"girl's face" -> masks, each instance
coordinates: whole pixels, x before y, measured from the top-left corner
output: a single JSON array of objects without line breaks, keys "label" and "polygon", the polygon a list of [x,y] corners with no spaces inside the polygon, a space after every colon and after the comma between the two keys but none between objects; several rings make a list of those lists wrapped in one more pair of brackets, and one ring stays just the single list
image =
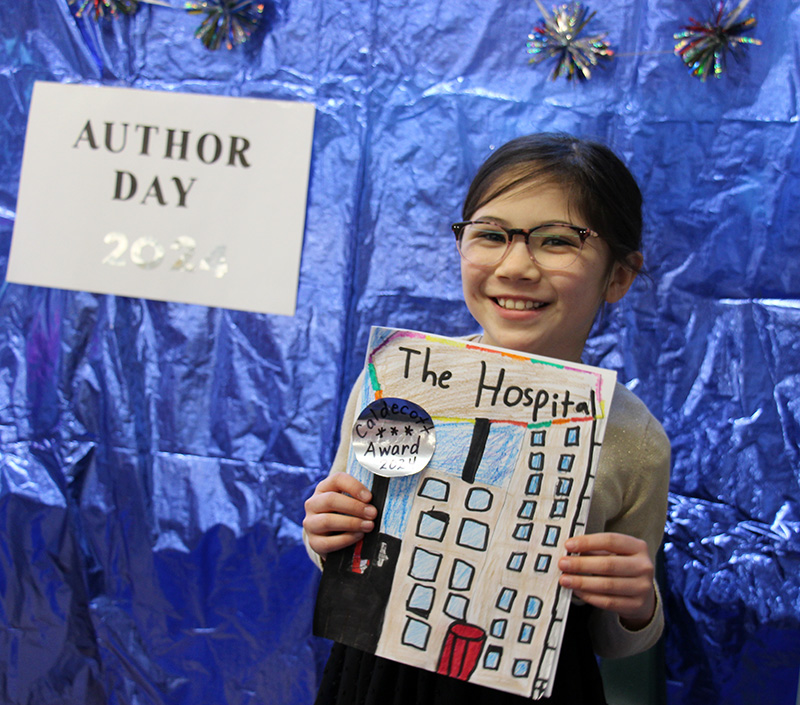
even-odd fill
[{"label": "girl's face", "polygon": [[[608,246],[601,238],[588,237],[578,259],[565,270],[542,269],[530,257],[523,238],[515,237],[509,252],[501,262],[490,267],[478,266],[461,259],[463,293],[468,309],[484,330],[483,342],[495,346],[573,361],[580,361],[585,343],[598,310],[604,301],[615,302],[622,298],[634,280],[636,274],[612,260]],[[570,223],[582,227],[589,227],[579,213],[570,210],[566,195],[557,185],[522,185],[492,200],[472,214],[471,220],[489,220],[507,228],[530,228],[552,222]]]}]

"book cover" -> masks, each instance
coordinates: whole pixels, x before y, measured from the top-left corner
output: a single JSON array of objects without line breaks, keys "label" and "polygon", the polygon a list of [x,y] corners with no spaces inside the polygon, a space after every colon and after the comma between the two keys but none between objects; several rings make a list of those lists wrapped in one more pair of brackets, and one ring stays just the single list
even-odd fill
[{"label": "book cover", "polygon": [[356,545],[327,556],[313,621],[316,634],[390,659],[445,675],[537,699],[550,695],[572,592],[559,587],[557,564],[568,538],[584,532],[599,454],[616,379],[613,371],[486,346],[477,341],[449,338],[409,330],[372,328],[347,470],[371,489],[378,512],[375,529]]}]

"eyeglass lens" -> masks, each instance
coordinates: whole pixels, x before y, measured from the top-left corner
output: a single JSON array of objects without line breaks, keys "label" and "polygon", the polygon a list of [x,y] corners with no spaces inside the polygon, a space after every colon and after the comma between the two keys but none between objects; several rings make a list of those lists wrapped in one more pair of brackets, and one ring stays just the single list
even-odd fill
[{"label": "eyeglass lens", "polygon": [[[561,269],[567,267],[576,260],[583,246],[583,241],[579,233],[566,225],[556,224],[546,224],[531,231],[528,238],[528,248],[530,255],[538,265],[547,268]],[[510,246],[511,239],[508,233],[499,227],[480,223],[471,223],[464,226],[459,242],[459,249],[464,258],[474,264],[486,266],[499,263],[504,257]]]}]

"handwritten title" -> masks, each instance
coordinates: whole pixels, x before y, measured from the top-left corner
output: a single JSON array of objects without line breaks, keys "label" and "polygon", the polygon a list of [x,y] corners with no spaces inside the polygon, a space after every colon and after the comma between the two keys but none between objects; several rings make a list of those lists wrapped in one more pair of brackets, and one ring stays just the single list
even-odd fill
[{"label": "handwritten title", "polygon": [[[545,420],[567,419],[576,417],[599,418],[594,390],[589,390],[588,398],[575,398],[574,394],[567,388],[562,391],[554,391],[550,388],[523,387],[509,382],[505,367],[490,371],[485,360],[479,360],[480,367],[473,399],[475,408],[496,406],[530,408],[531,422],[536,423]],[[405,354],[403,369],[403,378],[411,380],[415,379],[423,384],[448,391],[456,381],[453,371],[448,369],[433,369],[431,362],[431,348],[425,347],[424,351],[409,347],[398,346],[398,350]]]}]

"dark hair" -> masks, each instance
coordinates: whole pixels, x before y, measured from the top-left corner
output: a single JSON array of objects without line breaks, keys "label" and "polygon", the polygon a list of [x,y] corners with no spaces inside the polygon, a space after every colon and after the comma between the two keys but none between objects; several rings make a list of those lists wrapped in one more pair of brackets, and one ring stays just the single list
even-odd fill
[{"label": "dark hair", "polygon": [[517,138],[498,148],[480,167],[471,184],[463,206],[463,218],[468,221],[476,211],[495,198],[520,186],[538,184],[550,184],[562,186],[567,190],[568,202],[587,220],[586,225],[597,232],[609,245],[614,260],[638,271],[628,260],[629,254],[641,250],[642,216],[642,196],[636,181],[622,161],[607,147],[601,144],[558,133],[539,133]]}]

